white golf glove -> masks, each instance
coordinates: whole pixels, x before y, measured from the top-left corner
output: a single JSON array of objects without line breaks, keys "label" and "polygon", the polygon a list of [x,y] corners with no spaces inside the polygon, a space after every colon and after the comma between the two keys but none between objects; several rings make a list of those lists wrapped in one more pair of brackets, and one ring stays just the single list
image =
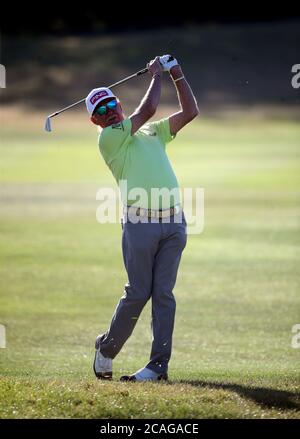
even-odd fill
[{"label": "white golf glove", "polygon": [[178,64],[177,60],[171,55],[167,54],[169,55],[164,55],[159,57],[159,59],[163,69],[163,71],[167,71],[170,72],[170,69]]}]

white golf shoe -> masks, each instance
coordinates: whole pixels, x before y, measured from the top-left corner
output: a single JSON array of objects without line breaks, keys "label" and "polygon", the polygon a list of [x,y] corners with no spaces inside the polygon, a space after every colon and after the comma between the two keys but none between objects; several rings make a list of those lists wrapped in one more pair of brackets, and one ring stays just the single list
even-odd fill
[{"label": "white golf shoe", "polygon": [[112,360],[113,359],[104,357],[102,353],[100,351],[100,336],[98,336],[95,343],[95,355],[94,359],[93,368],[95,374],[98,379],[109,380],[113,379],[112,378]]},{"label": "white golf shoe", "polygon": [[121,377],[119,381],[167,381],[168,377],[167,373],[161,374],[155,372],[145,367],[136,372],[135,374],[127,376],[126,375]]}]

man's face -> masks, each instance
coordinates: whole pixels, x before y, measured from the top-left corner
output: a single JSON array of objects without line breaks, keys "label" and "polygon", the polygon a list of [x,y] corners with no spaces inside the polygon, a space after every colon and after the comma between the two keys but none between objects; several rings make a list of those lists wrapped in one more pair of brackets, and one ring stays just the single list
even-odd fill
[{"label": "man's face", "polygon": [[[117,106],[113,109],[106,107],[106,111],[105,114],[101,115],[95,112],[93,114],[91,117],[91,120],[94,124],[99,125],[103,128],[104,128],[113,124],[116,124],[124,120],[125,117],[120,103],[117,99]],[[115,100],[115,98],[109,98],[102,100],[99,106],[104,106],[109,102],[113,100]]]}]

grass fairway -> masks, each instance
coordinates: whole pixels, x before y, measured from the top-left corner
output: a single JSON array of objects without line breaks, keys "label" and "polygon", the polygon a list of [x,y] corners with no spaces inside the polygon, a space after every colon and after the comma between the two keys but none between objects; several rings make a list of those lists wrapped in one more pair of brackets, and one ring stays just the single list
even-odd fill
[{"label": "grass fairway", "polygon": [[7,347],[0,350],[0,418],[300,418],[300,349],[292,349],[292,326],[300,321],[299,269],[300,127],[296,122],[235,118],[231,120],[208,120],[199,118],[182,131],[167,148],[181,186],[203,187],[205,191],[205,227],[202,235],[189,235],[176,284],[177,312],[173,344],[174,348],[169,371],[170,383],[118,383],[120,375],[133,372],[148,362],[151,340],[149,303],[145,308],[132,336],[114,362],[114,382],[96,382],[92,369],[94,337],[107,328],[126,279],[120,246],[121,228],[119,224],[98,224],[95,217],[98,202],[95,197],[98,187],[116,185],[98,152],[95,129],[86,122],[86,116],[75,113],[73,122],[67,114],[54,122],[55,130],[51,135],[43,132],[43,117],[7,110],[2,113],[0,176],[0,257],[0,322],[6,326]]}]

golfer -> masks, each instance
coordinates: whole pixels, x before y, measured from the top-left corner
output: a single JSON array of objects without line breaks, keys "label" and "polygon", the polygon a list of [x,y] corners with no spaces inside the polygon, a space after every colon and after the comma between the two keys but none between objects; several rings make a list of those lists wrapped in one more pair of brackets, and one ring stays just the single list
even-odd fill
[{"label": "golfer", "polygon": [[[96,377],[100,379],[112,379],[112,361],[130,336],[144,307],[151,297],[152,303],[152,315],[151,326],[153,337],[149,363],[134,373],[121,377],[121,381],[159,381],[168,379],[168,365],[171,355],[176,302],[173,293],[181,256],[187,242],[185,217],[181,207],[178,183],[166,153],[166,144],[173,140],[179,130],[195,118],[199,112],[195,98],[176,59],[169,55],[164,55],[149,62],[148,67],[152,78],[149,88],[138,107],[130,117],[125,116],[120,102],[109,88],[100,88],[92,90],[86,98],[86,104],[92,122],[102,128],[99,137],[100,152],[118,184],[125,181],[127,190],[121,194],[124,210],[122,221],[122,248],[124,263],[128,276],[123,295],[116,308],[108,330],[96,338],[94,362],[93,366]],[[156,122],[147,122],[155,113],[159,104],[161,93],[161,80],[163,71],[168,71],[178,93],[180,111]],[[171,197],[152,197],[154,190],[169,190]],[[145,196],[140,196],[137,200],[130,196],[135,190],[142,190]]]}]

